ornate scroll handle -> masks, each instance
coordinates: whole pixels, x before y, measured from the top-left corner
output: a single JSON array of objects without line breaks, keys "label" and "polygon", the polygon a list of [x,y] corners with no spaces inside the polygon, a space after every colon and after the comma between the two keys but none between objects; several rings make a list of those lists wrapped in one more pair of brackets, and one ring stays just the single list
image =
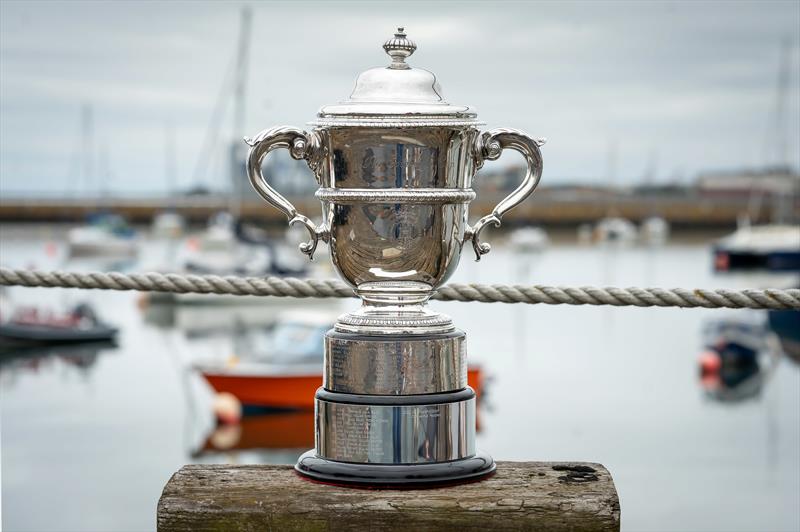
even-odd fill
[{"label": "ornate scroll handle", "polygon": [[465,242],[471,240],[476,256],[476,261],[491,250],[490,244],[480,242],[480,233],[487,225],[491,224],[497,227],[501,226],[501,217],[507,212],[526,199],[534,190],[538,184],[542,174],[543,162],[539,147],[545,143],[545,139],[533,139],[523,132],[515,129],[498,128],[483,133],[475,140],[474,153],[476,170],[480,168],[485,160],[495,160],[499,157],[504,149],[508,148],[520,152],[525,158],[527,165],[527,172],[521,184],[511,193],[496,205],[492,213],[483,217],[472,227],[467,227],[465,234]]},{"label": "ornate scroll handle", "polygon": [[328,241],[329,231],[325,226],[318,227],[307,217],[297,212],[294,205],[269,185],[261,169],[264,158],[273,150],[279,148],[287,148],[295,160],[305,159],[319,181],[319,173],[324,157],[321,138],[317,132],[309,133],[289,126],[280,126],[264,130],[254,138],[245,137],[244,140],[251,148],[248,155],[247,170],[251,184],[259,195],[289,218],[289,225],[299,222],[309,231],[311,239],[307,242],[301,243],[298,249],[312,259],[319,240]]}]

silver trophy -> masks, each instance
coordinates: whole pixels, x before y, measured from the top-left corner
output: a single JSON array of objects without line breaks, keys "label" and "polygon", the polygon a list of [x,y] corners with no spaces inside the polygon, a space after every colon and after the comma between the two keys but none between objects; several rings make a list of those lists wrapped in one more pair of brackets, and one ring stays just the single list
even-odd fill
[{"label": "silver trophy", "polygon": [[[533,192],[542,174],[541,142],[511,128],[480,132],[475,108],[446,103],[435,74],[406,63],[417,47],[401,29],[383,45],[392,63],[360,73],[351,96],[343,102],[321,108],[309,131],[283,126],[265,130],[249,139],[248,174],[253,187],[269,203],[309,230],[310,240],[299,247],[311,258],[320,240],[328,243],[334,268],[362,300],[361,308],[339,317],[333,329],[326,334],[323,386],[316,393],[315,448],[301,456],[295,468],[308,477],[329,482],[391,486],[455,482],[485,476],[496,468],[491,457],[475,448],[475,392],[467,385],[466,334],[456,328],[449,317],[426,307],[427,300],[454,273],[464,246],[470,243],[478,261],[491,247],[479,239],[486,225],[500,226],[501,217]],[[316,195],[322,204],[322,224],[314,223],[271,187],[261,168],[264,158],[275,148],[287,148],[294,159],[305,159],[320,185]],[[470,182],[485,160],[497,159],[506,147],[522,153],[528,168],[522,183],[474,226],[468,225],[468,208],[475,195]]]}]

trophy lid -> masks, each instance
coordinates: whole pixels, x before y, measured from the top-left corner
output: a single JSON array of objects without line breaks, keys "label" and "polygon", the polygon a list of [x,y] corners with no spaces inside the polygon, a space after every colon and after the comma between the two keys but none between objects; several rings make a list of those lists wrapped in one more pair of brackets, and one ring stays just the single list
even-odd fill
[{"label": "trophy lid", "polygon": [[323,106],[312,125],[325,126],[409,127],[420,126],[455,126],[478,125],[476,109],[467,106],[453,105],[446,102],[435,74],[427,70],[412,67],[405,61],[417,48],[416,44],[407,37],[404,28],[400,27],[394,37],[384,42],[383,49],[393,60],[388,66],[373,68],[361,73],[356,80],[355,87],[349,98],[338,104]]}]

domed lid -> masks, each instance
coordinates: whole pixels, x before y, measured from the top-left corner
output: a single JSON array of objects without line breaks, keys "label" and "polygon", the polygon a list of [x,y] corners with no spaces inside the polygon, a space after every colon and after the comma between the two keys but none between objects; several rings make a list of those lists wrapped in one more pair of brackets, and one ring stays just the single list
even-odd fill
[{"label": "domed lid", "polygon": [[398,127],[463,125],[478,125],[476,110],[467,106],[452,105],[445,101],[438,80],[432,72],[418,68],[413,68],[405,61],[417,48],[416,44],[408,38],[401,26],[393,37],[384,43],[383,48],[393,61],[388,66],[369,69],[358,76],[353,92],[348,99],[341,103],[322,107],[312,125],[325,126],[353,126]]}]

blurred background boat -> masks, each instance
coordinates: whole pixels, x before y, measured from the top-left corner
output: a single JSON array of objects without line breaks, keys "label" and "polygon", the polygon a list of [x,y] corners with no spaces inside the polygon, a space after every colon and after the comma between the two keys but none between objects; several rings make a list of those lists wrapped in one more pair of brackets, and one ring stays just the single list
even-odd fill
[{"label": "blurred background boat", "polygon": [[100,256],[122,256],[129,257],[137,255],[139,242],[135,231],[122,216],[110,213],[101,213],[90,216],[87,224],[70,229],[67,235],[68,252],[71,257]]},{"label": "blurred background boat", "polygon": [[69,312],[60,314],[34,307],[22,307],[17,309],[7,321],[0,322],[0,352],[14,350],[23,347],[90,343],[95,342],[113,342],[118,332],[117,328],[109,325],[99,319],[92,307],[84,303],[76,306]]},{"label": "blurred background boat", "polygon": [[168,210],[155,215],[152,222],[151,233],[155,238],[168,238],[172,239],[181,237],[184,232],[186,224],[185,218],[180,214],[172,210]]},{"label": "blurred background boat", "polygon": [[700,358],[701,384],[706,394],[712,399],[723,402],[738,402],[754,398],[760,395],[771,368],[776,363],[776,356],[770,352],[767,340],[768,330],[758,314],[758,320],[743,318],[739,316],[713,321],[707,324],[704,332],[706,347]]},{"label": "blurred background boat", "polygon": [[509,244],[516,249],[525,252],[534,252],[542,250],[549,245],[550,241],[547,233],[543,228],[536,226],[530,227],[523,227],[512,230],[509,239]]},{"label": "blurred background boat", "polygon": [[[236,336],[235,353],[223,362],[199,362],[193,365],[217,393],[233,395],[245,408],[281,408],[314,409],[314,394],[322,383],[324,334],[331,329],[336,318],[336,314],[308,311],[285,312],[271,327],[254,327],[240,330]],[[468,382],[480,397],[483,392],[484,378],[480,367],[471,365],[468,370]]]},{"label": "blurred background boat", "polygon": [[217,275],[266,276],[304,276],[309,272],[310,265],[283,241],[277,240],[256,228],[248,227],[240,220],[236,220],[228,212],[220,212],[213,217],[206,232],[198,239],[189,239],[190,253],[183,266],[184,271],[195,273]]},{"label": "blurred background boat", "polygon": [[234,217],[229,211],[218,211],[211,216],[204,231],[198,235],[193,236],[190,241],[195,250],[201,253],[220,252],[228,252],[233,250],[238,243],[234,227],[235,221]]},{"label": "blurred background boat", "polygon": [[775,224],[755,225],[745,222],[733,233],[716,241],[712,247],[714,258],[714,268],[720,272],[743,270],[800,271],[800,225],[785,225]]},{"label": "blurred background boat", "polygon": [[800,362],[800,311],[794,310],[776,311],[743,311],[707,322],[703,331],[704,350],[699,359],[701,385],[708,397],[721,402],[739,402],[759,397],[779,362],[784,356],[794,362]]},{"label": "blurred background boat", "polygon": [[620,217],[606,217],[597,222],[594,228],[592,237],[595,242],[613,242],[623,244],[629,244],[635,242],[638,235],[636,227],[631,221]]}]

